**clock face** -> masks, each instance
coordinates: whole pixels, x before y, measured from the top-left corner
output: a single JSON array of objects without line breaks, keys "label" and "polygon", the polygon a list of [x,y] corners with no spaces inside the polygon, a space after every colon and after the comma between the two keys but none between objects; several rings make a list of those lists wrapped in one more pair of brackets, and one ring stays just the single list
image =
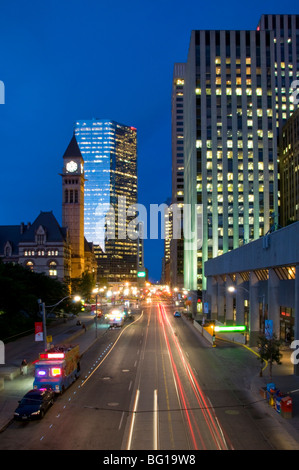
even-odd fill
[{"label": "clock face", "polygon": [[75,172],[77,170],[78,166],[76,162],[72,161],[71,161],[67,163],[66,166],[67,171],[71,172]]}]

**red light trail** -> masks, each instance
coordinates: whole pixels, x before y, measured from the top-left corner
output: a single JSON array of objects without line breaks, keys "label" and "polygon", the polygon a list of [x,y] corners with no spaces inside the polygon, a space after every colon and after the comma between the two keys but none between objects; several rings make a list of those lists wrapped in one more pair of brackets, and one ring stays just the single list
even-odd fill
[{"label": "red light trail", "polygon": [[[184,368],[195,397],[203,416],[212,439],[217,449],[222,450],[227,450],[228,446],[224,437],[223,432],[217,420],[215,413],[204,394],[200,386],[190,365],[187,361],[167,315],[164,306],[159,304],[159,314],[160,320],[163,330],[164,337],[171,363],[177,387],[188,427],[193,445],[195,450],[202,449],[206,449],[206,445],[203,437],[198,425],[198,421],[195,416],[188,400],[186,390],[179,376],[177,365],[175,361],[169,339],[170,336],[179,354],[179,357]],[[166,332],[165,324],[168,327]]]}]

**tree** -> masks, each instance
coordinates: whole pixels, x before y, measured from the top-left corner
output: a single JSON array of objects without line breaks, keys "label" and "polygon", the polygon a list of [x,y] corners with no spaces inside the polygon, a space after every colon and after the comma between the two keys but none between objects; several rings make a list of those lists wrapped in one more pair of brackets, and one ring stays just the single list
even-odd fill
[{"label": "tree", "polygon": [[84,300],[89,301],[93,290],[95,286],[95,279],[94,275],[86,271],[82,274],[81,278],[77,278],[72,280],[72,292],[75,294],[80,295]]},{"label": "tree", "polygon": [[29,269],[17,264],[8,263],[4,263],[0,261],[0,325],[1,341],[24,332],[34,327],[34,322],[40,320],[38,303],[38,299],[42,299],[46,304],[53,304],[66,295],[66,286],[57,279],[53,279],[44,274],[32,272]]},{"label": "tree", "polygon": [[261,367],[260,376],[262,376],[262,369],[263,361],[267,361],[269,365],[269,371],[270,379],[272,382],[272,369],[273,363],[281,364],[281,360],[282,354],[280,350],[281,345],[281,341],[277,338],[275,334],[274,334],[269,337],[264,334],[259,337],[258,344],[259,356],[259,360],[261,363]]}]

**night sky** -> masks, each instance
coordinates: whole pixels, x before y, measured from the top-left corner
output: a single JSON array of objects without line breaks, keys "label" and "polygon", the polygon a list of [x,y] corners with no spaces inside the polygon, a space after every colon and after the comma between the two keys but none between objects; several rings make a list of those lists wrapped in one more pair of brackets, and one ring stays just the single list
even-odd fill
[{"label": "night sky", "polygon": [[[5,84],[5,104],[0,104],[0,153],[1,157],[0,190],[0,225],[33,222],[40,212],[52,210],[60,224],[62,191],[61,182],[62,158],[72,136],[74,121],[82,119],[111,119],[138,129],[138,152],[139,202],[149,208],[149,204],[163,204],[171,195],[171,93],[173,66],[175,62],[186,62],[192,29],[255,29],[262,14],[299,14],[296,2],[262,1],[242,2],[238,1],[144,0],[125,1],[81,0],[28,0],[0,0],[0,79]],[[152,281],[160,280],[164,242],[148,240],[145,244],[145,263]]]}]

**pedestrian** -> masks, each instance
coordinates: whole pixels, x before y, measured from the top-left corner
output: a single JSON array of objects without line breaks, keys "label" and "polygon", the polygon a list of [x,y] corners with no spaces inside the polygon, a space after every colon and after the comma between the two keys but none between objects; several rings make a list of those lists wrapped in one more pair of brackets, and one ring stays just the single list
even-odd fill
[{"label": "pedestrian", "polygon": [[28,364],[26,360],[27,359],[23,359],[22,363],[21,364],[21,375],[27,375]]},{"label": "pedestrian", "polygon": [[85,331],[86,334],[86,327],[84,323],[82,326],[82,327]]}]

